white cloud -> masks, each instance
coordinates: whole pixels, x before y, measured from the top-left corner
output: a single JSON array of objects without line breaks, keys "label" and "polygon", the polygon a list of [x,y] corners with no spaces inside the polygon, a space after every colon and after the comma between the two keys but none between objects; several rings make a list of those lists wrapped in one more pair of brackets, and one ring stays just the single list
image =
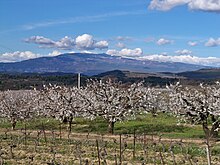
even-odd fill
[{"label": "white cloud", "polygon": [[25,39],[25,42],[29,43],[33,43],[46,46],[48,47],[49,46],[50,47],[54,45],[56,43],[54,41],[48,38],[46,38],[42,36],[32,36],[32,37]]},{"label": "white cloud", "polygon": [[143,52],[141,48],[129,49],[125,48],[119,51],[112,49],[109,50],[105,53],[107,54],[117,56],[122,56],[131,57],[135,57],[139,56],[143,54]]},{"label": "white cloud", "polygon": [[104,40],[102,41],[96,41],[94,40],[92,35],[86,34],[82,34],[84,35],[79,36],[75,39],[76,47],[77,49],[84,50],[93,50],[97,48],[98,49],[104,49],[108,48],[108,42]]},{"label": "white cloud", "polygon": [[161,38],[156,42],[158,46],[159,44],[160,46],[163,45],[171,44],[173,41],[163,38]]},{"label": "white cloud", "polygon": [[27,43],[32,43],[40,45],[41,48],[53,48],[65,50],[71,50],[75,49],[84,50],[104,49],[108,48],[108,42],[104,40],[98,41],[94,40],[92,35],[86,34],[84,34],[79,36],[74,39],[70,37],[66,36],[63,38],[57,41],[54,41],[48,38],[46,38],[42,36],[33,36],[24,40]]},{"label": "white cloud", "polygon": [[165,11],[169,10],[177,6],[186,5],[187,5],[189,9],[194,10],[208,11],[213,12],[220,12],[220,0],[152,0],[148,8],[153,10],[154,9],[158,10]]},{"label": "white cloud", "polygon": [[121,50],[120,53],[122,56],[139,56],[143,54],[143,52],[141,48],[129,49],[125,48]]},{"label": "white cloud", "polygon": [[165,11],[169,10],[177,6],[186,4],[191,1],[189,0],[153,0],[150,2],[149,9],[153,10],[153,9]]},{"label": "white cloud", "polygon": [[133,38],[128,36],[120,36],[116,37],[116,40],[121,41],[129,41],[133,40]]},{"label": "white cloud", "polygon": [[23,52],[17,51],[15,52],[9,53],[5,53],[0,55],[0,61],[3,62],[13,62],[25,60],[39,57],[40,55],[41,54],[36,54],[30,51],[25,51]]},{"label": "white cloud", "polygon": [[125,48],[126,46],[124,43],[120,42],[116,44],[116,47],[121,48]]},{"label": "white cloud", "polygon": [[57,56],[61,54],[62,54],[62,53],[56,50],[54,50],[54,51],[48,54],[48,56]]},{"label": "white cloud", "polygon": [[189,41],[188,44],[190,46],[194,46],[198,45],[198,42],[196,41]]},{"label": "white cloud", "polygon": [[71,38],[67,36],[66,36],[60,40],[56,42],[55,41],[54,47],[58,48],[59,49],[63,49],[70,50],[74,48],[75,44],[74,39]]},{"label": "white cloud", "polygon": [[77,37],[75,43],[76,41],[76,46],[78,49],[85,50],[89,50],[93,49],[94,42],[95,42],[93,38],[94,37],[88,34],[84,34],[82,35]]},{"label": "white cloud", "polygon": [[30,51],[22,51],[24,52],[19,51],[13,52],[9,52],[2,54],[0,54],[0,62],[15,62],[31,59],[41,57],[52,56],[56,56],[62,54],[62,53],[56,50],[52,52],[47,54],[42,54],[34,53]]},{"label": "white cloud", "polygon": [[150,60],[162,62],[179,62],[193,64],[200,65],[211,66],[220,67],[220,58],[214,57],[200,57],[188,55],[172,56],[159,54],[155,54],[153,55],[149,55],[141,57],[140,57],[137,59],[144,60]]},{"label": "white cloud", "polygon": [[181,55],[191,55],[192,53],[192,51],[185,49],[181,50],[179,50],[175,51],[176,54]]},{"label": "white cloud", "polygon": [[74,39],[69,38],[71,37],[66,36],[58,41],[54,41],[48,38],[46,38],[42,36],[33,36],[24,40],[26,41],[24,42],[28,43],[32,43],[40,45],[40,47],[45,48],[50,48],[65,49],[69,50],[73,48],[75,44],[74,41]]},{"label": "white cloud", "polygon": [[108,42],[103,40],[104,41],[99,41],[94,44],[94,46],[95,48],[104,49],[108,48],[109,43]]},{"label": "white cloud", "polygon": [[86,50],[82,50],[84,51],[80,51],[80,53],[93,54],[94,54],[94,52]]},{"label": "white cloud", "polygon": [[197,10],[207,11],[218,12],[220,11],[220,0],[191,0],[189,4],[188,5],[190,9]]},{"label": "white cloud", "polygon": [[220,46],[220,38],[217,39],[211,38],[205,43],[205,46],[210,47]]},{"label": "white cloud", "polygon": [[120,56],[120,51],[118,51],[114,49],[110,49],[106,51],[106,55],[107,54],[115,56]]}]

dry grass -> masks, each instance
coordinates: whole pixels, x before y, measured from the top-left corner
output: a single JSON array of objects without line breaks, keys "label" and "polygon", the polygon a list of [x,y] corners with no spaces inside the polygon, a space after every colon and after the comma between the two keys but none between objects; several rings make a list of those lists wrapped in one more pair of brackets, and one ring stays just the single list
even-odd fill
[{"label": "dry grass", "polygon": [[[201,140],[195,141],[190,139],[183,141],[179,139],[170,139],[164,138],[161,139],[157,136],[151,136],[137,135],[135,139],[135,148],[134,145],[134,139],[133,135],[122,135],[120,144],[120,135],[106,135],[74,133],[68,134],[66,131],[62,132],[61,137],[59,131],[48,131],[42,132],[34,130],[26,130],[26,132],[20,130],[12,131],[1,129],[0,131],[1,153],[1,158],[4,162],[4,164],[31,164],[35,165],[50,164],[74,165],[81,164],[99,164],[98,157],[97,143],[98,141],[99,155],[101,164],[116,164],[120,164],[120,156],[123,164],[131,165],[154,164],[174,164],[174,162],[177,164],[207,164],[205,150]],[[218,151],[212,158],[214,164],[218,164],[220,161]],[[134,148],[135,150],[135,158],[134,155]],[[121,153],[120,150],[120,145],[121,147]]]}]

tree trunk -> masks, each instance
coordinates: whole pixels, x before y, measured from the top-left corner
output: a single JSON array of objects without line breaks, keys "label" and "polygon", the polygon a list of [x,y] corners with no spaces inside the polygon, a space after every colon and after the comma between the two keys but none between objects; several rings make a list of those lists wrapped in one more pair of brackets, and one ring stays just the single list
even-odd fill
[{"label": "tree trunk", "polygon": [[15,119],[12,119],[11,122],[12,126],[12,130],[16,130],[15,129],[17,122]]},{"label": "tree trunk", "polygon": [[72,131],[72,122],[73,118],[70,118],[68,122],[69,124],[68,139],[70,138],[70,135]]},{"label": "tree trunk", "polygon": [[207,159],[208,165],[211,165],[211,151],[209,141],[207,138],[206,145],[206,149]]},{"label": "tree trunk", "polygon": [[203,123],[202,126],[203,126],[203,130],[205,134],[206,137],[209,136],[210,131],[208,127],[207,123]]},{"label": "tree trunk", "polygon": [[69,133],[73,132],[72,131],[72,119],[73,121],[72,117],[69,121]]},{"label": "tree trunk", "polygon": [[113,135],[114,133],[114,126],[115,122],[111,121],[110,120],[108,127],[108,132]]},{"label": "tree trunk", "polygon": [[206,149],[207,159],[208,165],[211,165],[211,153],[210,140],[212,137],[212,132],[213,126],[211,130],[208,128],[208,126],[207,122],[204,122],[203,125],[203,130],[205,134],[206,140]]}]

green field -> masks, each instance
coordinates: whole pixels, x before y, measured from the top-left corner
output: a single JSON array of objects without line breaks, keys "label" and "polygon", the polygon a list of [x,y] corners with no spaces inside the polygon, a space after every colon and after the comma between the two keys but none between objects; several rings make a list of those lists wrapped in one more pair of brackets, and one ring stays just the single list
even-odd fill
[{"label": "green field", "polygon": [[[176,118],[167,114],[160,114],[156,117],[153,117],[150,113],[145,115],[140,115],[136,117],[136,119],[126,121],[122,122],[117,122],[115,125],[115,134],[133,134],[134,130],[135,130],[137,134],[160,135],[162,134],[164,137],[177,138],[204,138],[204,134],[202,129],[200,125],[198,125],[180,124]],[[107,134],[108,127],[108,123],[104,121],[101,117],[94,120],[84,119],[80,118],[76,118],[72,126],[72,131],[80,133],[88,133]],[[60,122],[52,118],[48,119],[44,119],[36,119],[26,122],[27,129],[35,130],[40,129],[44,126],[46,130],[60,130]],[[11,127],[9,122],[2,120],[0,124],[0,128],[9,128]],[[25,122],[18,122],[16,128],[19,129],[24,128]],[[67,129],[68,125],[66,124],[62,124],[62,129]]]},{"label": "green field", "polygon": [[[123,122],[119,122],[115,124],[115,135],[111,135],[107,133],[108,125],[103,119],[99,118],[92,120],[77,118],[72,125],[72,133],[68,132],[68,124],[64,124],[54,119],[35,119],[30,121],[17,123],[16,130],[12,131],[10,123],[2,119],[0,123],[1,131],[0,130],[1,154],[0,159],[6,164],[62,164],[100,164],[121,164],[147,164],[207,164],[206,155],[206,151],[204,143],[204,134],[200,125],[191,126],[191,125],[178,124],[177,119],[166,114],[159,114],[156,118],[149,114],[138,116],[135,120],[131,120]],[[212,148],[212,156],[213,164],[218,164],[220,153],[220,146],[215,141]]]}]

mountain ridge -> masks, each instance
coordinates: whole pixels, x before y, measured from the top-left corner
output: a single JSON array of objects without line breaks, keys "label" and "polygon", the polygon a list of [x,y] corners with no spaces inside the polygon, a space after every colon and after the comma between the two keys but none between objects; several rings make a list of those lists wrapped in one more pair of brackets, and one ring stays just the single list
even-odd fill
[{"label": "mountain ridge", "polygon": [[204,68],[206,67],[204,66],[190,64],[169,62],[161,62],[146,60],[139,60],[130,58],[126,58],[118,56],[113,56],[105,54],[99,54],[77,53],[67,53],[56,56],[50,57],[42,57],[11,63],[0,63],[0,72],[7,72],[30,73],[42,73],[53,72],[76,73],[82,73],[86,75],[94,75],[113,70],[126,70],[134,72],[170,72],[175,73],[187,71],[192,71]]}]

